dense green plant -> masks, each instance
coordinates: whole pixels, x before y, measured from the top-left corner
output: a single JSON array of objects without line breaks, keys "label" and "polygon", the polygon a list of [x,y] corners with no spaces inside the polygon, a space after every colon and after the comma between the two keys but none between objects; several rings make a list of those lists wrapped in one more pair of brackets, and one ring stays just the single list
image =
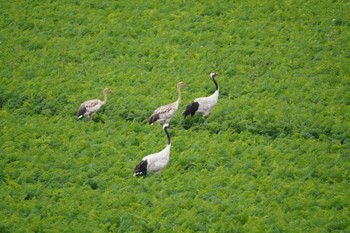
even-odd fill
[{"label": "dense green plant", "polygon": [[[350,106],[349,47],[350,5],[347,1],[217,1],[213,2],[169,1],[35,1],[0,1],[0,126],[0,232],[273,232],[349,232],[349,228]],[[170,163],[160,176],[150,175],[144,179],[133,177],[133,169],[143,156],[161,150],[167,143],[159,125],[147,126],[146,119],[156,107],[177,100],[176,83],[182,80],[190,85],[183,89],[182,103],[171,123],[172,146]],[[184,119],[181,115],[183,108],[195,98],[212,94],[215,88],[208,75],[213,70],[219,74],[220,95],[218,103],[206,119],[199,116]],[[79,106],[84,100],[101,97],[104,86],[113,89],[108,102],[94,117],[93,121],[78,121],[75,115]]]}]

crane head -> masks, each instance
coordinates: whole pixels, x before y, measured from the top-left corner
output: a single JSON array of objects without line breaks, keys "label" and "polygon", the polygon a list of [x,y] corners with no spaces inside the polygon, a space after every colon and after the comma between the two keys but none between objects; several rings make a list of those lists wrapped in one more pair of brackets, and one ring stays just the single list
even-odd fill
[{"label": "crane head", "polygon": [[177,85],[178,88],[183,86],[187,86],[186,85],[185,83],[181,81],[181,83],[180,81]]},{"label": "crane head", "polygon": [[217,76],[217,73],[213,72],[211,72],[210,75],[211,78],[213,78]]},{"label": "crane head", "polygon": [[111,93],[112,92],[109,88],[105,88],[103,92],[106,93]]}]

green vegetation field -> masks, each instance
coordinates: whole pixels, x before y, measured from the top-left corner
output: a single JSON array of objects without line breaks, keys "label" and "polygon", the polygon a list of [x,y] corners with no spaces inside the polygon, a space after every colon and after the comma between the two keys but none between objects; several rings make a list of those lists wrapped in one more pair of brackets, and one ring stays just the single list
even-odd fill
[{"label": "green vegetation field", "polygon": [[[199,1],[69,0],[0,0],[0,232],[286,232],[350,232],[350,2],[346,0],[271,1],[237,0]],[[180,107],[171,123],[172,145],[170,163],[160,176],[152,174],[143,179],[133,177],[133,169],[145,155],[159,151],[165,147],[166,139],[159,124],[149,125],[145,122],[156,107],[175,101],[177,97],[176,84],[180,81],[187,82]],[[206,119],[199,116],[183,119],[181,112],[194,98],[211,95],[215,88],[208,75],[211,71],[217,72],[220,94],[218,103]],[[93,117],[93,121],[78,121],[75,114],[80,104],[87,99],[103,98],[102,91],[106,86],[112,90],[107,105]]]}]

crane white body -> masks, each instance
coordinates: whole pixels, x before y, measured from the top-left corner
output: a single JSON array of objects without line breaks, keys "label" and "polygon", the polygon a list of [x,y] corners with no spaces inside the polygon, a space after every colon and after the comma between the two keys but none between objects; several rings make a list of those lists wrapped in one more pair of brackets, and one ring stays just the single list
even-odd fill
[{"label": "crane white body", "polygon": [[[167,145],[163,150],[157,153],[151,154],[147,156],[146,156],[142,159],[142,163],[147,163],[146,170],[147,168],[147,173],[153,172],[154,173],[159,173],[168,165],[170,156],[170,151],[171,145]],[[134,172],[135,176],[142,175],[143,175],[143,172],[142,171]]]},{"label": "crane white body", "polygon": [[210,72],[210,77],[214,83],[216,89],[214,93],[211,95],[207,97],[201,97],[197,98],[190,104],[189,104],[183,112],[184,117],[188,116],[186,115],[190,115],[192,116],[196,114],[202,114],[203,116],[207,116],[216,104],[218,100],[219,94],[219,87],[215,79],[216,73],[212,72],[211,74]]},{"label": "crane white body", "polygon": [[217,103],[219,94],[219,90],[216,90],[211,96],[205,97],[196,98],[194,101],[194,102],[198,102],[199,105],[197,110],[196,113],[200,113],[204,116],[207,116],[210,112],[212,109],[216,104]]},{"label": "crane white body", "polygon": [[150,172],[155,173],[159,173],[168,165],[170,156],[171,142],[170,136],[168,132],[167,133],[167,128],[169,128],[169,124],[164,124],[163,126],[163,130],[166,135],[168,139],[168,143],[164,149],[162,151],[145,156],[137,166],[135,167],[134,172],[134,176],[145,176]]}]

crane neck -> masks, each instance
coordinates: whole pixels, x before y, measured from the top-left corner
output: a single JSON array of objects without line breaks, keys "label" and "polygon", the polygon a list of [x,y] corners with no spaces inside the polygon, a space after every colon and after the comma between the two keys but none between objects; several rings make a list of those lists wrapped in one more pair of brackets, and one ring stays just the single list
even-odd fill
[{"label": "crane neck", "polygon": [[180,103],[181,99],[181,86],[179,86],[177,87],[178,93],[178,97],[177,102]]},{"label": "crane neck", "polygon": [[215,85],[216,91],[219,90],[219,87],[215,79],[215,77],[211,77],[211,78]]},{"label": "crane neck", "polygon": [[107,92],[104,92],[104,99],[103,104],[106,104],[108,99],[107,94]]},{"label": "crane neck", "polygon": [[168,127],[164,127],[164,129],[163,129],[165,134],[166,134],[168,142],[167,144],[170,145],[171,144],[171,140],[169,132],[167,131]]}]

